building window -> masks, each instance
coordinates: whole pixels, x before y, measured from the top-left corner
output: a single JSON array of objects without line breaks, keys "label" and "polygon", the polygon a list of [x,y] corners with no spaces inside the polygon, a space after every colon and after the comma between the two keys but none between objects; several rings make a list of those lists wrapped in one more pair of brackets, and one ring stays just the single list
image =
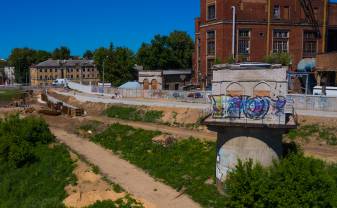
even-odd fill
[{"label": "building window", "polygon": [[53,72],[53,70],[51,69],[48,71]]},{"label": "building window", "polygon": [[212,67],[214,66],[215,62],[215,60],[213,59],[208,59],[207,62],[207,86],[210,86],[212,84],[213,76],[213,72]]},{"label": "building window", "polygon": [[216,19],[216,8],[215,4],[210,4],[212,5],[208,5],[207,10],[207,20],[212,20]]},{"label": "building window", "polygon": [[42,73],[42,69],[39,69],[40,73]]},{"label": "building window", "polygon": [[215,31],[208,31],[207,34],[207,55],[210,56],[215,56]]},{"label": "building window", "polygon": [[40,76],[40,80],[43,80],[43,78],[44,77]]},{"label": "building window", "polygon": [[283,9],[283,19],[288,20],[290,19],[290,10],[289,6],[285,6]]},{"label": "building window", "polygon": [[275,5],[273,11],[273,17],[276,19],[280,19],[281,14],[279,13],[281,13],[280,10],[280,6],[279,5]]},{"label": "building window", "polygon": [[[240,29],[238,33],[238,54],[244,58],[248,58],[250,51],[250,30],[246,29]],[[247,61],[246,59],[245,61]]]},{"label": "building window", "polygon": [[317,42],[316,33],[311,31],[306,31],[304,32],[303,41],[303,56],[306,58],[311,57],[315,57],[317,52]]},{"label": "building window", "polygon": [[47,70],[47,69],[45,69],[44,71],[46,74]]},{"label": "building window", "polygon": [[273,53],[286,53],[290,50],[288,50],[289,46],[289,31],[281,30],[274,30],[273,33]]}]

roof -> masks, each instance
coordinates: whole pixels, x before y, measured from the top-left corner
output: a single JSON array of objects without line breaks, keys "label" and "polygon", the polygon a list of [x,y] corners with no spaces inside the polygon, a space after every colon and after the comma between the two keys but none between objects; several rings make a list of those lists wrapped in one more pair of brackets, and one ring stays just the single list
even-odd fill
[{"label": "roof", "polygon": [[66,66],[70,67],[77,66],[95,66],[93,60],[53,60],[49,59],[36,65],[36,67],[57,67]]},{"label": "roof", "polygon": [[170,70],[163,70],[163,75],[188,75],[192,74],[192,70],[191,69],[187,69],[186,71],[186,69],[182,69],[174,70],[168,69]]},{"label": "roof", "polygon": [[141,87],[141,85],[136,81],[131,81],[133,82],[128,82],[120,86],[119,89],[140,89]]}]

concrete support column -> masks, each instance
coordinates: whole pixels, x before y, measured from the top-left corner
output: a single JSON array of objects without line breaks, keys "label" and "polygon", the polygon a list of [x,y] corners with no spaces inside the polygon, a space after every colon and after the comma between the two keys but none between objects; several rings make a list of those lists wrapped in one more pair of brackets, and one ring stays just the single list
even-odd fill
[{"label": "concrete support column", "polygon": [[216,172],[217,183],[219,190],[223,190],[223,183],[226,179],[228,172],[234,169],[238,163],[238,160],[245,161],[252,159],[254,162],[259,163],[263,166],[268,166],[272,164],[274,160],[280,159],[283,155],[282,135],[284,134],[284,129],[258,128],[232,127],[209,127],[210,130],[218,132],[217,147]]}]

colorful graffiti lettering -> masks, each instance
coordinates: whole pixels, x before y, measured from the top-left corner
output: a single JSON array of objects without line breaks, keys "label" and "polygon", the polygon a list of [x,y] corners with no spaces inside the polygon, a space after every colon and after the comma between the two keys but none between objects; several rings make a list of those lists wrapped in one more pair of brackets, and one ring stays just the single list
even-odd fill
[{"label": "colorful graffiti lettering", "polygon": [[213,116],[215,118],[229,118],[236,119],[245,118],[257,120],[260,120],[265,118],[267,114],[272,114],[279,117],[284,115],[284,109],[287,102],[285,97],[279,97],[275,100],[268,97],[259,97],[239,96],[235,97],[227,96],[209,96],[212,102]]}]

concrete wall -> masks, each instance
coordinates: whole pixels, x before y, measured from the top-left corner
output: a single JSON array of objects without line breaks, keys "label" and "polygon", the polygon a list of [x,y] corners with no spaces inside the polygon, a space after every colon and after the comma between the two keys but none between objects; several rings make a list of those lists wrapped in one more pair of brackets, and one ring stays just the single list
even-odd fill
[{"label": "concrete wall", "polygon": [[290,94],[292,95],[287,95],[287,101],[288,103],[292,102],[296,113],[296,110],[315,111],[333,112],[337,112],[337,97],[318,96],[308,95],[302,95]]}]

